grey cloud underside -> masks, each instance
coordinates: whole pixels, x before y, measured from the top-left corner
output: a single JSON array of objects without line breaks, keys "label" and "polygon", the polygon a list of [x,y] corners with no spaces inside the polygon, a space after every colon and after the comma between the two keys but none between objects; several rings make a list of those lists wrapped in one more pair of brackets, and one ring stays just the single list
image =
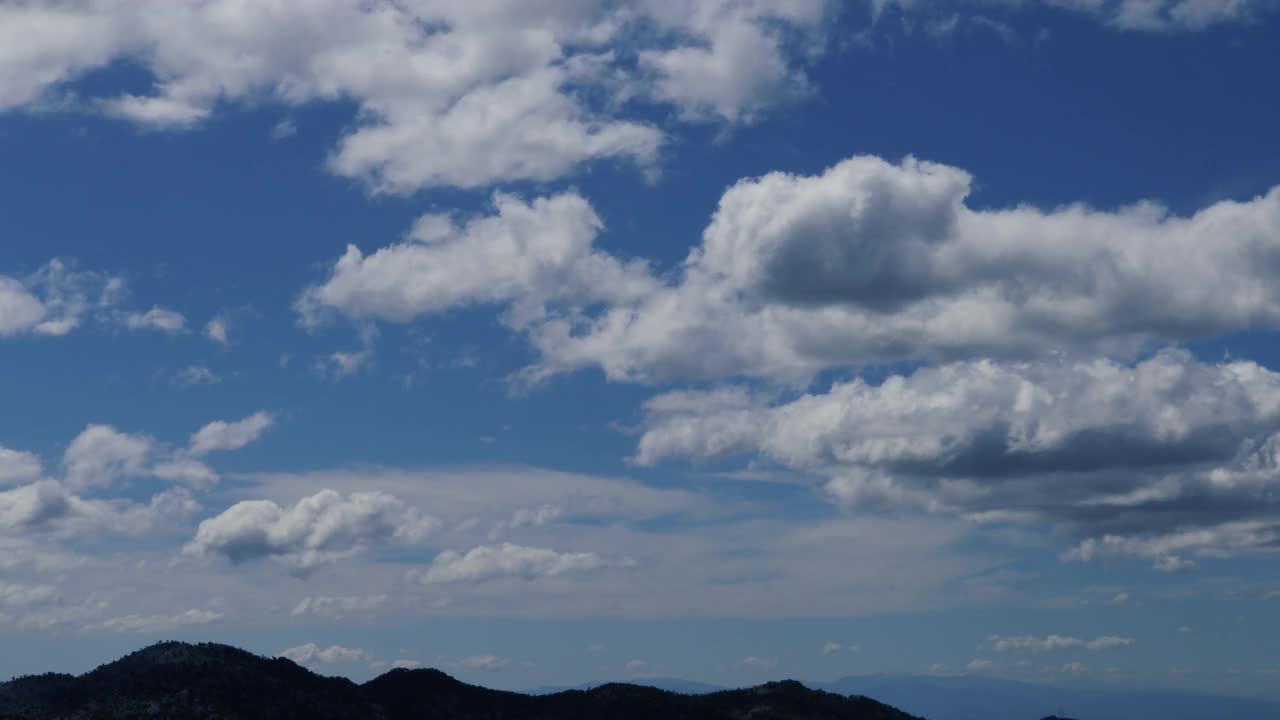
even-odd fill
[{"label": "grey cloud underside", "polygon": [[310,323],[329,310],[362,320],[404,321],[470,304],[505,307],[504,323],[527,336],[541,358],[523,374],[531,382],[584,367],[599,367],[613,380],[656,382],[751,377],[802,383],[823,369],[895,362],[945,361],[968,357],[1031,358],[1054,352],[1130,358],[1143,348],[1242,330],[1280,326],[1280,286],[1271,281],[1280,265],[1280,188],[1246,202],[1219,202],[1188,217],[1174,216],[1150,202],[1109,212],[1076,205],[1046,211],[1024,206],[996,211],[966,205],[972,178],[958,168],[908,158],[896,165],[874,157],[854,157],[815,177],[776,173],[741,181],[725,192],[709,226],[674,278],[661,276],[641,261],[619,259],[593,247],[602,224],[587,202],[573,193],[526,201],[497,195],[494,214],[458,225],[451,219],[426,216],[408,240],[366,255],[351,247],[325,281],[305,291],[298,307]]},{"label": "grey cloud underside", "polygon": [[1280,375],[1247,361],[1205,365],[1182,351],[1164,351],[1131,367],[1110,361],[961,362],[890,377],[877,386],[858,380],[833,385],[829,390],[784,401],[734,388],[660,395],[648,403],[645,429],[634,460],[646,465],[673,458],[712,460],[746,456],[829,478],[826,488],[834,500],[853,510],[885,507],[959,515],[986,522],[1046,522],[1083,542],[1069,557],[1083,559],[1109,554],[1148,556],[1167,569],[1178,569],[1181,553],[1207,556],[1278,550],[1280,541]]}]

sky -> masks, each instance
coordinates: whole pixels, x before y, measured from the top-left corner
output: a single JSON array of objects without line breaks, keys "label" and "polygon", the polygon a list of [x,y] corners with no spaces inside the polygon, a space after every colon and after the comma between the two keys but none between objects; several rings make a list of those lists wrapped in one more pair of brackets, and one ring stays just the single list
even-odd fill
[{"label": "sky", "polygon": [[1184,689],[1279,698],[1280,653],[1280,219],[1280,95],[1270,85],[1280,61],[1280,8],[1265,0],[703,0],[316,0],[312,2],[0,1],[0,677],[51,670],[80,672],[158,639],[222,641],[363,681],[394,666],[435,666],[469,682],[511,689],[669,676],[738,687],[784,676],[817,681],[868,673],[967,674],[1074,685]]}]

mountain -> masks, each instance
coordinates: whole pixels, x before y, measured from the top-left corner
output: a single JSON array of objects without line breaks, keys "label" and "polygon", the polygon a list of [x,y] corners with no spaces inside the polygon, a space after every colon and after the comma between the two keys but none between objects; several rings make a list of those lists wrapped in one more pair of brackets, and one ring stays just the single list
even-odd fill
[{"label": "mountain", "polygon": [[[656,677],[645,677],[642,681],[645,686],[682,694],[694,695],[707,694],[728,689],[724,687],[710,684],[676,678]],[[606,682],[593,682],[574,686],[546,686],[527,690],[525,694],[538,695],[552,694],[569,690],[589,690],[607,684]]]},{"label": "mountain", "polygon": [[878,675],[843,678],[834,682],[811,684],[817,688],[841,694],[857,693],[869,695],[913,713],[935,720],[1023,720],[1054,714],[1089,720],[1133,720],[1137,718],[1159,718],[1163,720],[1280,720],[1280,705],[1253,699],[1176,692],[1065,687],[1020,682],[973,676],[940,676]]},{"label": "mountain", "polygon": [[794,681],[773,682],[751,688],[698,695],[681,694],[650,687],[615,683],[539,696],[493,690],[465,684],[437,670],[394,670],[360,686],[346,679],[318,675],[285,659],[263,657],[225,645],[168,642],[153,645],[80,676],[49,674],[19,678],[0,685],[0,720],[117,720],[140,718],[207,720],[322,720],[356,718],[372,720],[648,720],[653,718],[687,720],[921,720],[873,699],[812,690]]}]

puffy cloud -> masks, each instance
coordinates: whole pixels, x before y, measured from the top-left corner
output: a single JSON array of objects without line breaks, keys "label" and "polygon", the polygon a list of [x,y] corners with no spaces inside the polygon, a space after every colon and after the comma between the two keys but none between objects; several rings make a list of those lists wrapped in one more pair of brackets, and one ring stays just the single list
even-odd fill
[{"label": "puffy cloud", "polygon": [[43,534],[55,537],[68,537],[101,532],[138,533],[147,531],[167,521],[185,518],[200,508],[186,488],[176,488],[158,492],[146,504],[120,499],[99,499],[85,498],[70,491],[57,481],[45,479],[0,492],[0,535],[15,533],[20,537],[32,534]]},{"label": "puffy cloud", "polygon": [[1114,636],[1101,636],[1091,640],[1083,640],[1075,637],[1056,635],[1040,637],[1026,635],[1012,636],[991,636],[990,643],[995,652],[1004,652],[1012,650],[1028,650],[1043,652],[1071,648],[1084,648],[1090,650],[1098,650],[1131,646],[1135,641],[1130,638]]},{"label": "puffy cloud", "polygon": [[441,552],[426,570],[417,575],[424,584],[463,582],[482,582],[505,578],[529,580],[595,570],[611,564],[594,553],[558,552],[554,550],[504,543],[500,545],[478,546],[464,553],[452,550]]},{"label": "puffy cloud", "polygon": [[[323,0],[297,5],[270,5],[223,0],[193,4],[87,0],[50,7],[28,3],[0,6],[0,109],[38,105],[88,107],[150,127],[186,129],[207,120],[221,104],[267,99],[291,106],[347,99],[359,107],[356,124],[335,149],[328,164],[335,173],[364,180],[375,191],[405,193],[437,184],[472,187],[510,180],[550,180],[588,162],[616,158],[647,165],[655,161],[663,133],[645,121],[624,116],[635,94],[682,107],[685,115],[711,113],[730,120],[747,117],[788,94],[788,86],[804,77],[797,68],[813,51],[792,52],[791,36],[813,32],[827,0],[713,0],[690,10],[659,1],[622,5],[604,0],[508,0],[480,3],[433,0],[414,2]],[[154,77],[152,91],[80,98],[74,79],[119,60],[133,63]]]},{"label": "puffy cloud", "polygon": [[44,603],[56,597],[57,591],[54,586],[46,584],[31,585],[27,584],[0,582],[0,608],[12,608],[25,607]]},{"label": "puffy cloud", "polygon": [[342,596],[333,597],[329,596],[308,596],[298,603],[291,612],[292,616],[313,615],[323,617],[340,618],[349,614],[367,614],[375,612],[386,603],[387,595],[383,594],[376,595]]},{"label": "puffy cloud", "polygon": [[968,361],[892,376],[875,386],[861,380],[835,383],[828,391],[781,402],[737,388],[668,393],[649,401],[646,428],[633,459],[645,465],[680,456],[703,460],[747,455],[827,478],[826,490],[851,510],[884,505],[958,514],[980,522],[1045,521],[1086,539],[1068,557],[1086,560],[1103,554],[1147,557],[1170,570],[1186,566],[1166,559],[1188,554],[1207,556],[1271,551],[1280,545],[1280,510],[1273,497],[1280,475],[1280,375],[1250,362],[1200,363],[1183,351],[1164,351],[1132,366],[1104,360],[1021,362]]},{"label": "puffy cloud", "polygon": [[129,330],[155,330],[171,334],[182,332],[186,325],[186,318],[181,313],[157,306],[143,312],[129,312],[121,315],[121,321]]},{"label": "puffy cloud", "polygon": [[201,522],[193,539],[184,549],[185,554],[199,556],[220,555],[235,564],[274,556],[302,573],[336,559],[347,557],[370,547],[392,543],[417,544],[435,528],[438,521],[382,492],[359,492],[344,496],[331,490],[323,490],[286,508],[268,500],[250,500],[237,503],[218,515]]},{"label": "puffy cloud", "polygon": [[1174,216],[1150,202],[1108,212],[1075,205],[1047,211],[1025,206],[1008,209],[974,209],[965,204],[973,179],[959,168],[907,158],[898,164],[864,155],[843,161],[815,177],[776,173],[741,181],[725,192],[712,220],[678,274],[660,279],[641,261],[625,262],[592,247],[602,223],[584,200],[572,193],[528,202],[498,194],[495,214],[457,225],[448,217],[424,216],[407,240],[367,255],[351,246],[324,282],[305,291],[297,304],[304,321],[314,322],[329,308],[357,320],[406,321],[474,303],[502,307],[506,324],[527,334],[541,358],[523,374],[528,381],[594,365],[616,380],[653,382],[750,376],[791,383],[807,381],[823,369],[893,362],[945,361],[974,355],[1013,360],[1061,352],[1127,358],[1157,344],[1280,325],[1280,292],[1270,270],[1280,265],[1280,188],[1246,202],[1219,202],[1187,217]]},{"label": "puffy cloud", "polygon": [[1149,343],[1209,336],[1247,328],[1275,327],[1280,319],[1280,296],[1269,271],[1280,258],[1280,188],[1247,202],[1219,202],[1188,217],[1177,217],[1150,203],[1110,212],[1077,205],[1046,211],[1024,206],[1000,210],[974,210],[965,204],[972,178],[959,168],[910,159],[894,165],[876,157],[854,157],[814,177],[775,173],[739,182],[724,194],[714,217],[675,281],[633,303],[615,304],[588,316],[568,312],[532,327],[530,336],[542,355],[536,376],[596,365],[612,379],[654,381],[750,375],[785,381],[806,380],[821,369],[873,363],[945,359],[963,356],[1031,356],[1053,351],[1093,351],[1126,356]]},{"label": "puffy cloud", "polygon": [[986,671],[994,668],[994,664],[991,660],[985,659],[976,659],[976,658],[969,661],[965,666],[966,669],[970,671]]},{"label": "puffy cloud", "polygon": [[154,440],[146,436],[123,433],[108,425],[90,424],[74,439],[64,453],[63,462],[67,482],[73,488],[107,487],[120,478],[141,474],[148,459],[155,448]]},{"label": "puffy cloud", "polygon": [[[121,279],[94,272],[76,270],[63,261],[54,259],[30,276],[22,280],[0,275],[0,338],[26,333],[54,336],[66,335],[80,325],[84,316],[94,310],[108,307],[119,301],[125,286]],[[4,90],[0,86],[0,106],[3,105]],[[7,11],[0,7],[0,18]],[[0,67],[5,63],[0,56]],[[5,43],[0,38],[0,47]]]},{"label": "puffy cloud", "polygon": [[133,614],[109,618],[100,623],[98,627],[119,632],[152,632],[173,630],[184,626],[209,624],[220,620],[224,617],[223,613],[202,609],[190,609],[181,613],[170,615],[159,614],[155,615],[145,615]]},{"label": "puffy cloud", "polygon": [[273,417],[268,413],[260,411],[239,421],[215,421],[206,425],[192,435],[189,452],[195,456],[202,456],[217,450],[234,450],[242,448],[255,441],[273,424]]},{"label": "puffy cloud", "polygon": [[691,32],[706,39],[698,44],[640,51],[639,65],[656,76],[650,91],[653,96],[679,106],[688,117],[712,116],[732,120],[748,119],[766,107],[806,87],[807,79],[788,57],[785,30],[816,28],[829,8],[824,0],[802,0],[786,2],[746,2],[718,1],[684,4],[651,0],[647,3],[656,25],[673,32]]},{"label": "puffy cloud", "polygon": [[326,664],[358,662],[373,657],[369,651],[358,648],[350,648],[338,645],[332,645],[324,649],[314,643],[308,643],[281,651],[277,656],[289,659],[299,664],[305,665],[322,663]]},{"label": "puffy cloud", "polygon": [[527,203],[511,195],[494,196],[495,215],[471,219],[460,227],[448,216],[430,215],[420,218],[406,240],[366,256],[353,246],[337,261],[328,280],[305,291],[296,305],[306,322],[314,323],[326,309],[335,309],[356,320],[383,319],[404,322],[420,315],[472,304],[510,304],[509,322],[522,328],[545,314],[544,306],[556,300],[585,303],[626,301],[644,295],[654,287],[644,264],[625,264],[591,247],[601,222],[585,199],[570,193]]},{"label": "puffy cloud", "polygon": [[0,486],[11,485],[23,481],[37,478],[42,473],[43,467],[39,458],[31,453],[0,447]]},{"label": "puffy cloud", "polygon": [[180,384],[190,386],[210,384],[217,384],[223,381],[221,377],[205,366],[192,365],[186,368],[176,375],[176,382]]}]

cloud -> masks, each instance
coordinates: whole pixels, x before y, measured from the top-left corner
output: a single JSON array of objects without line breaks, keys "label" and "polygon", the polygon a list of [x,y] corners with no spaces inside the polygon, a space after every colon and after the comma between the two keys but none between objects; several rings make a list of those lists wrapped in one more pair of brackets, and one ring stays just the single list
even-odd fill
[{"label": "cloud", "polygon": [[239,502],[218,515],[201,522],[193,539],[184,548],[184,554],[198,556],[219,555],[236,564],[273,556],[301,572],[379,545],[418,543],[438,525],[435,519],[387,494],[379,492],[359,492],[344,496],[331,490],[323,490],[286,508],[268,500],[251,500]]},{"label": "cloud", "polygon": [[186,518],[200,508],[187,488],[172,488],[156,493],[146,504],[123,499],[85,498],[70,491],[57,480],[44,479],[0,492],[0,536],[68,538],[106,532],[133,534],[143,533],[169,521]]},{"label": "cloud", "polygon": [[120,632],[152,632],[173,630],[184,626],[209,624],[223,619],[223,613],[200,609],[191,609],[174,615],[143,615],[133,614],[106,619],[97,627]]},{"label": "cloud", "polygon": [[46,584],[33,585],[17,583],[0,582],[0,609],[10,609],[42,604],[56,597],[57,590],[54,586]]},{"label": "cloud", "polygon": [[205,337],[224,346],[231,344],[230,331],[230,324],[228,319],[222,316],[218,316],[209,320],[205,326],[204,331]]},{"label": "cloud", "polygon": [[992,649],[999,653],[1014,650],[1028,650],[1043,652],[1071,648],[1083,648],[1094,651],[1099,650],[1131,646],[1136,642],[1131,638],[1112,636],[1101,636],[1091,640],[1083,640],[1075,637],[1056,635],[1041,637],[1027,635],[1011,636],[994,635],[990,639]]},{"label": "cloud", "polygon": [[[96,310],[108,308],[118,302],[124,292],[123,279],[89,271],[78,271],[64,261],[55,259],[49,262],[27,278],[21,279],[0,275],[0,338],[28,333],[49,336],[63,336],[78,327],[85,316]],[[6,11],[0,8],[0,17]],[[4,91],[0,87],[0,99]]]},{"label": "cloud", "polygon": [[823,644],[821,651],[823,655],[832,655],[844,652],[856,652],[861,648],[855,644],[847,644],[829,641]]},{"label": "cloud", "polygon": [[[396,3],[329,0],[277,8],[226,0],[194,4],[141,4],[93,0],[71,6],[6,5],[1,8],[0,109],[41,106],[93,109],[149,128],[190,129],[236,103],[274,102],[289,108],[344,99],[358,106],[357,120],[334,148],[328,163],[333,173],[362,180],[374,192],[407,193],[434,186],[478,187],[511,180],[551,181],[593,161],[620,160],[646,167],[655,163],[664,137],[628,100],[638,97],[676,107],[681,118],[744,120],[787,97],[804,76],[799,67],[817,54],[819,44],[795,40],[816,33],[827,0],[796,0],[774,3],[710,0],[687,9],[663,1],[620,5],[602,0]],[[152,76],[151,92],[100,95],[74,83],[81,75],[123,61]]]},{"label": "cloud", "polygon": [[314,325],[328,309],[357,320],[383,319],[404,322],[424,314],[475,304],[511,304],[507,322],[522,327],[544,315],[546,304],[566,299],[578,302],[621,301],[641,296],[653,288],[645,265],[621,263],[591,247],[601,223],[585,199],[572,193],[527,202],[510,195],[494,195],[494,215],[473,218],[458,226],[453,217],[434,215],[421,217],[406,240],[367,256],[351,245],[324,282],[304,291],[296,306],[306,324]]},{"label": "cloud", "polygon": [[1081,674],[1087,672],[1088,667],[1084,662],[1077,661],[1066,662],[1062,667],[1062,672],[1073,674]]},{"label": "cloud", "polygon": [[771,658],[763,658],[752,656],[748,656],[736,663],[739,669],[751,671],[765,671],[775,669],[778,665],[777,659]]},{"label": "cloud", "polygon": [[350,614],[372,614],[384,606],[388,596],[384,594],[376,595],[342,596],[333,597],[329,596],[309,596],[300,601],[291,611],[291,615],[295,617],[309,615],[339,619]]},{"label": "cloud", "polygon": [[[808,84],[806,76],[789,60],[784,37],[786,29],[818,27],[829,5],[821,0],[803,0],[785,3],[731,2],[717,1],[689,4],[651,2],[656,25],[669,31],[694,32],[706,39],[702,44],[643,50],[638,55],[640,66],[655,76],[650,95],[678,106],[689,120],[711,117],[734,121],[749,120],[771,105],[803,91]],[[809,46],[816,47],[818,41],[810,39]]]},{"label": "cloud", "polygon": [[974,355],[1000,360],[1100,354],[1123,361],[1160,344],[1280,325],[1280,294],[1269,269],[1280,264],[1280,187],[1246,202],[1221,201],[1185,218],[1149,202],[1107,212],[1075,204],[1047,211],[1023,205],[1008,209],[973,209],[966,204],[973,178],[960,168],[908,158],[897,163],[858,155],[813,176],[773,173],[740,181],[724,192],[713,218],[678,272],[660,278],[641,260],[622,260],[594,248],[602,223],[584,199],[571,193],[528,201],[497,194],[494,214],[458,224],[450,217],[423,216],[407,239],[367,255],[351,246],[324,282],[304,290],[296,306],[308,325],[333,312],[358,321],[400,322],[473,304],[495,306],[508,327],[526,334],[540,358],[521,375],[530,382],[582,368],[599,367],[611,380],[653,382],[757,377],[786,384],[805,383],[822,370],[894,362],[948,361]]},{"label": "cloud", "polygon": [[273,424],[273,416],[265,412],[258,412],[241,420],[232,422],[216,421],[209,423],[191,436],[189,453],[198,457],[219,450],[234,450],[242,448],[255,441]]},{"label": "cloud", "polygon": [[582,318],[583,306],[532,326],[528,334],[543,358],[529,373],[537,377],[594,365],[616,380],[660,382],[683,379],[715,379],[743,375],[788,382],[806,381],[821,369],[890,362],[951,359],[962,356],[1033,357],[1053,351],[1098,352],[1125,357],[1148,345],[1280,324],[1280,298],[1267,269],[1280,258],[1280,188],[1246,202],[1219,202],[1189,217],[1174,217],[1151,202],[1109,212],[1077,205],[1046,211],[1024,206],[1001,210],[975,210],[965,204],[973,180],[959,168],[909,158],[897,164],[863,155],[846,160],[813,177],[776,173],[741,181],[726,191],[712,220],[675,280],[631,303],[617,303]]},{"label": "cloud", "polygon": [[[1087,16],[1115,29],[1134,32],[1167,33],[1200,31],[1224,25],[1248,23],[1275,7],[1264,0],[1020,0],[1008,3],[980,3],[980,10],[985,13],[1001,11],[1015,13],[1025,8],[1045,7],[1072,12]],[[938,4],[922,0],[874,0],[872,4],[877,17],[891,7],[911,16],[931,13]],[[957,8],[943,6],[950,12]],[[975,20],[984,16],[974,15]]]},{"label": "cloud", "polygon": [[480,546],[463,553],[452,550],[441,552],[426,570],[417,576],[425,584],[464,582],[482,582],[505,578],[531,580],[595,570],[611,564],[594,553],[562,553],[550,549],[520,546],[509,543],[498,545]]},{"label": "cloud", "polygon": [[507,659],[488,654],[467,657],[459,661],[458,665],[467,669],[476,669],[491,672],[500,670],[506,668],[511,662]]},{"label": "cloud", "polygon": [[324,649],[314,643],[308,643],[281,651],[277,656],[289,659],[301,665],[348,663],[357,662],[374,657],[369,651],[358,648],[351,648],[338,645],[332,645]]},{"label": "cloud", "polygon": [[186,319],[181,313],[156,306],[144,312],[130,312],[122,314],[121,321],[125,327],[131,330],[156,330],[170,334],[174,334],[184,331],[186,324]]},{"label": "cloud", "polygon": [[1208,557],[1274,550],[1280,534],[1280,510],[1272,492],[1280,480],[1280,375],[1250,362],[1201,363],[1182,351],[1163,351],[1132,366],[1106,360],[1017,362],[965,361],[892,376],[875,385],[859,380],[836,383],[827,391],[784,400],[738,387],[665,393],[647,402],[645,428],[633,459],[644,466],[679,457],[702,460],[750,457],[826,478],[825,489],[835,502],[852,511],[885,507],[962,516],[978,522],[1047,522],[1084,539],[1068,558],[1085,560],[1107,554],[1152,558],[1160,569],[1181,569],[1187,564],[1166,559],[1184,552]]},{"label": "cloud", "polygon": [[217,384],[223,381],[221,377],[205,366],[192,365],[179,372],[176,378],[177,382],[182,385],[191,386],[209,384]]},{"label": "cloud", "polygon": [[0,447],[0,487],[11,485],[38,478],[43,471],[43,466],[38,456],[31,453]]},{"label": "cloud", "polygon": [[78,489],[109,486],[119,478],[140,475],[155,448],[154,440],[146,436],[123,433],[108,425],[90,424],[69,445],[63,456],[63,465],[68,486]]},{"label": "cloud", "polygon": [[965,666],[966,669],[970,671],[984,671],[993,669],[994,664],[991,660],[983,659],[971,659]]}]

